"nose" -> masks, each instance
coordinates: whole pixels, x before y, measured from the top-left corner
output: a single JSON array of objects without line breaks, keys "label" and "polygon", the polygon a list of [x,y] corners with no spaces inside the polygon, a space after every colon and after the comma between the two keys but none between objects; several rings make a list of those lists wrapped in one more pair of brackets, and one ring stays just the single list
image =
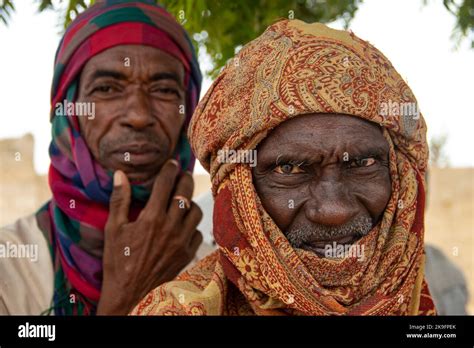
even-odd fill
[{"label": "nose", "polygon": [[150,101],[145,91],[138,87],[132,91],[130,93],[126,98],[125,111],[125,116],[121,120],[121,124],[126,127],[133,128],[139,130],[150,126],[154,124],[154,119],[152,114],[152,110]]},{"label": "nose", "polygon": [[346,187],[341,182],[335,181],[320,181],[311,184],[310,189],[311,199],[305,204],[305,214],[308,219],[314,223],[329,226],[338,226],[349,222],[354,217],[357,215],[358,209],[357,205],[354,199],[351,199]]}]

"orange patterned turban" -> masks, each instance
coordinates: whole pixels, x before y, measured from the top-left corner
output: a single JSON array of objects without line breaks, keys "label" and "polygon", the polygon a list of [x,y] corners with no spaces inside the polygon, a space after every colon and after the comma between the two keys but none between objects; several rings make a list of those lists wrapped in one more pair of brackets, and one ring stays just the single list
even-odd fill
[{"label": "orange patterned turban", "polygon": [[[298,20],[281,20],[268,28],[260,37],[246,45],[224,69],[199,104],[191,123],[189,133],[192,148],[203,166],[210,172],[215,200],[213,232],[219,249],[173,281],[165,284],[150,292],[131,314],[264,315],[417,315],[436,314],[424,277],[424,209],[425,201],[424,178],[428,155],[425,123],[421,114],[401,109],[417,104],[413,93],[385,56],[371,45],[348,32],[331,29],[319,23],[307,24]],[[275,127],[289,119],[310,113],[332,113],[352,115],[379,124],[389,145],[390,173],[392,185],[391,197],[381,220],[368,234],[358,241],[366,252],[363,260],[348,256],[337,259],[322,258],[308,251],[293,248],[263,207],[252,183],[252,172],[248,163],[221,163],[218,158],[218,150],[252,150]]]}]

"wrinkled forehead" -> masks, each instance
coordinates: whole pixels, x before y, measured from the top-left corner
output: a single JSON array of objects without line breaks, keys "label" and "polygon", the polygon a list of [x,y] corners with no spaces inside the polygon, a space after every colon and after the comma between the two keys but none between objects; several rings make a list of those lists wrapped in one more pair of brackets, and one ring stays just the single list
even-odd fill
[{"label": "wrinkled forehead", "polygon": [[81,81],[89,80],[96,76],[99,77],[114,77],[118,79],[135,74],[139,74],[150,77],[157,73],[168,74],[170,78],[174,79],[183,84],[185,80],[185,68],[181,61],[172,55],[161,49],[149,45],[119,45],[108,49],[90,58],[85,64],[81,74]]},{"label": "wrinkled forehead", "polygon": [[299,115],[284,121],[271,130],[258,146],[259,150],[266,149],[272,149],[276,151],[286,147],[295,148],[323,148],[330,149],[331,147],[347,148],[356,147],[362,145],[377,147],[388,151],[388,145],[383,133],[382,127],[376,123],[353,115],[325,113],[313,113],[311,114]]}]

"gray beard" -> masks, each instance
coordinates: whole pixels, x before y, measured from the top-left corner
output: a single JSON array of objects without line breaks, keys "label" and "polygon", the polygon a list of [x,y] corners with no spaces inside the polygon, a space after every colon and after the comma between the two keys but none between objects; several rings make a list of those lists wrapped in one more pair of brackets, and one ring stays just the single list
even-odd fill
[{"label": "gray beard", "polygon": [[285,234],[293,248],[299,248],[304,244],[318,240],[324,241],[325,240],[331,240],[341,238],[345,236],[352,235],[358,238],[362,237],[368,234],[372,228],[373,224],[371,216],[359,216],[344,225],[336,226],[314,225],[308,225],[299,227],[291,225]]}]

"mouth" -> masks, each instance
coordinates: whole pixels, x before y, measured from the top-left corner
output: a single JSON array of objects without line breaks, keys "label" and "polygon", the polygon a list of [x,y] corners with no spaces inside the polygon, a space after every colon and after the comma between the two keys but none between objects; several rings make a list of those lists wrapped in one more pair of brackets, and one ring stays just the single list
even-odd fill
[{"label": "mouth", "polygon": [[131,143],[122,146],[116,149],[112,152],[111,156],[114,161],[118,162],[123,165],[137,167],[135,166],[143,167],[152,166],[157,164],[161,156],[161,151],[157,146],[147,143]]},{"label": "mouth", "polygon": [[361,238],[355,235],[349,235],[341,237],[328,240],[318,240],[310,241],[303,243],[300,247],[301,249],[313,252],[314,253],[323,258],[326,257],[326,252],[328,248],[332,249],[336,243],[336,245],[349,246],[353,244]]}]

